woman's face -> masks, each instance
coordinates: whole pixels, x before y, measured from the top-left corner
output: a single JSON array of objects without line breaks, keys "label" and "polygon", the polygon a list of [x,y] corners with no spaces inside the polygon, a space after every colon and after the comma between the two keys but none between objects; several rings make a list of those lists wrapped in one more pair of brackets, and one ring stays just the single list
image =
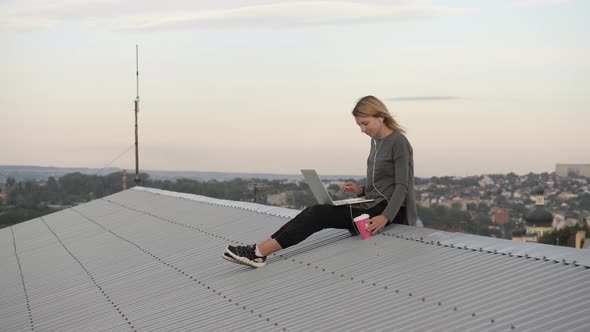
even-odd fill
[{"label": "woman's face", "polygon": [[361,128],[361,132],[362,132],[371,137],[378,137],[383,127],[382,124],[382,118],[370,117],[354,117],[357,124]]}]

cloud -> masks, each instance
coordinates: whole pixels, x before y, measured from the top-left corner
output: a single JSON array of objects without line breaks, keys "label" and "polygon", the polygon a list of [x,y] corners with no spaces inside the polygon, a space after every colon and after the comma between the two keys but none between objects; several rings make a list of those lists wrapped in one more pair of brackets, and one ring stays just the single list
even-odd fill
[{"label": "cloud", "polygon": [[410,102],[431,101],[441,101],[460,100],[465,99],[465,98],[454,96],[409,96],[405,97],[393,97],[387,98],[385,99],[389,101]]},{"label": "cloud", "polygon": [[309,26],[332,24],[351,24],[367,22],[392,21],[402,21],[463,14],[465,9],[433,5],[426,1],[281,1],[270,3],[266,1],[252,1],[246,2],[234,0],[221,2],[185,1],[164,2],[151,0],[139,1],[103,0],[80,0],[38,1],[30,2],[11,1],[0,6],[0,30],[45,28],[70,21],[92,22],[101,21],[102,25],[117,29],[130,30],[144,30],[204,27],[212,28],[239,27],[243,28],[258,27]]},{"label": "cloud", "polygon": [[248,6],[225,9],[185,13],[171,13],[167,15],[159,15],[135,21],[125,27],[129,29],[161,29],[195,27],[235,27],[300,26],[359,23],[381,21],[401,21],[457,14],[462,10],[441,7],[421,5],[411,5],[406,3],[394,4],[382,4],[354,2],[316,1],[285,2]]},{"label": "cloud", "polygon": [[515,7],[526,8],[534,8],[541,7],[554,6],[564,4],[571,2],[571,0],[516,0],[518,1],[514,1],[512,5]]},{"label": "cloud", "polygon": [[0,31],[27,30],[33,30],[50,28],[60,23],[75,20],[85,20],[106,17],[109,15],[116,15],[112,9],[118,3],[114,0],[89,0],[75,1],[77,0],[44,1],[36,0],[38,1],[22,2],[16,1],[0,4]]}]

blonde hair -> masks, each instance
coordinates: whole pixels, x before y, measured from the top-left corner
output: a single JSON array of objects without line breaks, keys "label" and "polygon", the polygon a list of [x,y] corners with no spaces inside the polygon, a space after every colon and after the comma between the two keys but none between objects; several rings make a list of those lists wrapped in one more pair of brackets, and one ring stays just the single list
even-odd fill
[{"label": "blonde hair", "polygon": [[371,95],[360,98],[358,101],[351,114],[355,117],[367,117],[384,118],[384,124],[395,132],[398,131],[404,133],[406,132],[404,128],[400,126],[390,113],[384,103],[376,97]]}]

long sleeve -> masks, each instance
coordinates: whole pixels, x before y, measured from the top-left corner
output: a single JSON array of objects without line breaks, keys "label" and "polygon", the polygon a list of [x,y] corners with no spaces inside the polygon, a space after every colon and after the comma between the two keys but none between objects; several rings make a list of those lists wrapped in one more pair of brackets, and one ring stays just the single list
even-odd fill
[{"label": "long sleeve", "polygon": [[388,203],[382,214],[389,220],[394,220],[402,206],[406,206],[406,211],[407,221],[409,225],[415,225],[416,219],[416,209],[415,205],[413,149],[410,143],[403,133],[397,132],[385,138],[382,141],[378,140],[372,143],[367,163],[367,184],[365,188],[366,197],[375,200],[367,204],[367,208],[382,203],[387,197]]},{"label": "long sleeve", "polygon": [[410,168],[411,163],[410,156],[410,149],[409,142],[402,136],[405,139],[400,139],[393,147],[394,186],[392,195],[389,199],[389,202],[383,213],[390,221],[394,219],[402,205],[404,205],[410,186],[412,182]]}]

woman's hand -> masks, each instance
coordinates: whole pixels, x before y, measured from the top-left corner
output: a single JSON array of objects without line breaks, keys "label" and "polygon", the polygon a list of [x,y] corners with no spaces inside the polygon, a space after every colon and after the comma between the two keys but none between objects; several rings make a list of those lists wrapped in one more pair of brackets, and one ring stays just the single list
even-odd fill
[{"label": "woman's hand", "polygon": [[344,184],[341,189],[343,192],[352,194],[359,195],[363,193],[363,188],[359,186],[352,182],[348,182]]},{"label": "woman's hand", "polygon": [[379,215],[372,218],[367,221],[367,231],[371,232],[373,235],[375,234],[385,226],[388,221],[388,219],[383,215]]}]

